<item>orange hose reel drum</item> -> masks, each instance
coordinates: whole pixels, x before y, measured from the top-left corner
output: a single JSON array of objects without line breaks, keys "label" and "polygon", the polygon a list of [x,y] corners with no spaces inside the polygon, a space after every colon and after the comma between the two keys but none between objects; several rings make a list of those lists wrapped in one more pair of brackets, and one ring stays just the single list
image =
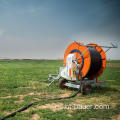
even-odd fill
[{"label": "orange hose reel drum", "polygon": [[[72,53],[75,54],[76,54],[76,58],[80,57],[82,53],[83,55],[78,61],[78,63],[81,68],[82,77],[85,77],[88,72],[90,68],[91,63],[91,59],[89,50],[87,51],[86,52],[87,48],[86,46],[82,46],[78,45],[75,41],[74,43],[71,43],[67,48],[64,54],[64,66],[66,66],[66,62],[68,54]],[[79,42],[79,44],[83,45],[83,44]],[[86,51],[84,55],[83,52],[85,51]]]},{"label": "orange hose reel drum", "polygon": [[87,44],[87,45],[93,46],[100,54],[102,62],[100,70],[95,74],[89,77],[92,78],[96,78],[102,74],[106,67],[106,55],[104,51],[101,47],[97,47],[95,46],[99,46],[99,45],[93,43]]},{"label": "orange hose reel drum", "polygon": [[[85,45],[79,42],[79,43],[78,45],[75,41],[74,43],[71,43],[66,50],[64,56],[64,66],[66,66],[66,62],[68,54],[69,54],[71,53],[76,54],[76,58],[80,58],[78,57],[81,56],[82,53],[83,55],[78,61],[78,63],[81,68],[82,77],[86,77],[88,72],[89,72],[89,71],[91,67],[92,61],[91,62],[92,57],[91,59],[92,55],[91,57],[90,52],[88,49],[87,51],[88,47],[84,46],[79,46],[81,45]],[[101,57],[101,66],[98,72],[88,77],[92,79],[95,78],[96,78],[101,75],[104,70],[106,66],[106,57],[105,53],[101,47],[95,47],[99,45],[95,44],[92,44],[92,43],[90,44],[86,44],[92,46],[93,46],[93,48],[99,52]],[[79,77],[80,79],[80,76]]]}]

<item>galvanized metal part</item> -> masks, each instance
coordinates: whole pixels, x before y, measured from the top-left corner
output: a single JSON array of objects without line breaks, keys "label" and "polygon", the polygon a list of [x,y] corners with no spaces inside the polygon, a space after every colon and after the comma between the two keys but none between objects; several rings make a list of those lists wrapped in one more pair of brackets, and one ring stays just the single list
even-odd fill
[{"label": "galvanized metal part", "polygon": [[76,43],[80,46],[93,47],[97,47],[110,48],[118,48],[117,43],[116,45],[112,43],[111,42],[111,46],[104,46],[96,45],[98,46],[88,45],[82,45],[75,41],[74,42]]},{"label": "galvanized metal part", "polygon": [[[87,85],[91,85],[93,87],[101,86],[104,85],[105,81],[101,81],[100,83],[97,83],[96,80],[84,80],[83,79],[82,84]],[[75,88],[79,89],[81,86],[80,81],[77,81],[77,83],[74,83],[70,82],[72,83],[68,82],[64,84],[68,87]]]}]

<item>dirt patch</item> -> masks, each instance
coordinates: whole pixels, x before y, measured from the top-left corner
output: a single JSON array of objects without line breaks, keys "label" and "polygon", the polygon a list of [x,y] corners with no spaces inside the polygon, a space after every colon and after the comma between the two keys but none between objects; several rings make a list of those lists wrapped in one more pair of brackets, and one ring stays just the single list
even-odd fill
[{"label": "dirt patch", "polygon": [[[9,114],[11,113],[7,111],[4,111],[4,113],[8,115]],[[0,112],[2,113],[1,110]]]},{"label": "dirt patch", "polygon": [[27,93],[22,95],[17,95],[13,96],[9,95],[10,96],[0,97],[0,98],[4,98],[2,99],[7,98],[18,97],[22,98],[29,95],[40,95],[42,93],[39,92],[35,93],[33,92],[29,92],[31,93]]},{"label": "dirt patch", "polygon": [[71,114],[67,114],[68,117],[72,117],[72,115]]},{"label": "dirt patch", "polygon": [[38,120],[40,118],[38,114],[34,114],[32,117],[32,120]]},{"label": "dirt patch", "polygon": [[94,104],[95,103],[96,104],[100,103],[99,104],[106,101],[104,100],[108,100],[105,102],[109,101],[110,98],[107,96],[102,96],[104,97],[100,97],[86,98],[87,99],[83,98],[75,100],[74,105],[75,103],[78,104],[89,104],[93,103]]},{"label": "dirt patch", "polygon": [[111,120],[120,120],[120,113],[119,115],[113,116],[112,116]]},{"label": "dirt patch", "polygon": [[20,100],[18,101],[14,101],[14,103],[18,103],[19,104],[23,102],[24,102],[24,100]]},{"label": "dirt patch", "polygon": [[30,110],[34,110],[34,108],[30,108],[23,111],[27,113],[30,112]]},{"label": "dirt patch", "polygon": [[60,110],[63,108],[64,104],[62,103],[48,103],[50,104],[41,105],[34,108],[31,108],[24,111],[25,112],[30,112],[30,110],[35,111],[33,110],[40,109],[50,109],[55,112],[55,111]]},{"label": "dirt patch", "polygon": [[120,115],[118,115],[117,118],[117,120],[120,120]]},{"label": "dirt patch", "polygon": [[4,98],[8,99],[6,98],[11,98],[13,96],[9,95],[8,96],[2,97],[0,97],[1,98],[5,99]]},{"label": "dirt patch", "polygon": [[34,97],[33,99],[37,101],[41,100],[42,99],[36,98]]},{"label": "dirt patch", "polygon": [[[4,99],[11,98],[16,97],[14,98],[19,97],[20,99],[13,102],[17,103],[22,103],[24,100],[23,101],[24,97],[29,96],[36,95],[40,96],[42,94],[39,92],[35,92],[37,93],[31,92],[26,94],[21,95],[17,95],[13,96],[9,95],[10,96],[0,97],[0,98]],[[38,100],[39,100],[39,99],[38,98]]]},{"label": "dirt patch", "polygon": [[117,103],[112,102],[110,105],[112,108],[115,108]]},{"label": "dirt patch", "polygon": [[36,92],[38,93],[35,93],[35,95],[39,95],[38,96],[42,94],[40,92]]},{"label": "dirt patch", "polygon": [[72,93],[69,91],[65,91],[65,93],[61,94],[60,93],[60,97],[67,97],[71,95]]},{"label": "dirt patch", "polygon": [[60,97],[67,97],[72,93],[63,93],[65,94],[61,94]]},{"label": "dirt patch", "polygon": [[32,92],[28,93],[28,95],[35,95],[33,94],[35,93]]},{"label": "dirt patch", "polygon": [[51,104],[47,104],[36,107],[39,109],[47,109],[48,108],[52,110],[52,111],[61,110],[63,107],[63,103],[49,103]]},{"label": "dirt patch", "polygon": [[23,101],[24,95],[20,95],[15,97],[20,97],[20,99],[16,101],[14,101],[14,103],[18,103],[19,104],[23,102],[24,100]]}]

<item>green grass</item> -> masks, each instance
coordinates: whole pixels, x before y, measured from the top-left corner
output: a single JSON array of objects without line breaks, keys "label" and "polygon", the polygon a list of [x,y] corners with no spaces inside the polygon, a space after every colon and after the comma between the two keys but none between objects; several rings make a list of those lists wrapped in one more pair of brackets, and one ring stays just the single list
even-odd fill
[{"label": "green grass", "polygon": [[[120,113],[119,115],[120,107],[120,61],[118,60],[116,61],[108,61],[108,63],[106,69],[103,74],[99,77],[99,80],[106,80],[106,82],[104,86],[99,88],[94,89],[93,93],[89,95],[85,96],[83,96],[80,94],[74,98],[73,99],[49,101],[41,100],[40,101],[39,105],[36,105],[21,113],[19,113],[13,118],[9,118],[9,120],[27,120],[31,119],[48,120],[93,120],[91,119],[101,120],[120,119]],[[71,94],[75,92],[75,90],[65,89],[67,90],[62,90],[58,88],[58,82],[54,83],[50,88],[45,85],[49,82],[46,82],[49,73],[57,73],[60,66],[63,66],[63,62],[59,60],[4,60],[0,60],[0,118],[1,118],[6,115],[34,101],[44,97],[46,98],[51,97],[57,97],[62,95],[66,95],[67,93]],[[89,109],[54,109],[55,105],[61,106],[64,107],[67,105],[75,105],[73,104],[84,106],[89,105],[93,106]],[[95,105],[104,105],[102,106],[109,105],[109,109],[94,109]],[[40,106],[48,106],[44,108]],[[50,107],[53,106],[53,108]]]}]

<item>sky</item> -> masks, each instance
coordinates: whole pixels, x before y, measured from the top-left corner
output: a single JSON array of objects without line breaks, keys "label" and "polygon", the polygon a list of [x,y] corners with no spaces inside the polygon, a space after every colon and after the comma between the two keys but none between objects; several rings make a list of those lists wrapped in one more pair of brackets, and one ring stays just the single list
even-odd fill
[{"label": "sky", "polygon": [[75,40],[86,44],[89,43],[96,43],[100,45],[104,45],[111,46],[111,42],[117,43],[118,47],[117,49],[112,49],[106,53],[108,59],[120,59],[120,19],[120,0],[0,0],[0,58],[9,58],[14,59],[12,58],[18,59],[22,58],[31,59],[63,59],[65,50],[68,46],[71,43]]}]

